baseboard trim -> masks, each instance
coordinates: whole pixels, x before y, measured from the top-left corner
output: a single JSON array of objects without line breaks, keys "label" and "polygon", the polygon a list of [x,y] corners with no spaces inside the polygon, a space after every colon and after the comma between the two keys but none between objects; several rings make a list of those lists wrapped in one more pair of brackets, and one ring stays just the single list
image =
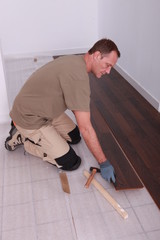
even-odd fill
[{"label": "baseboard trim", "polygon": [[4,58],[7,59],[13,58],[12,59],[31,57],[42,56],[58,56],[63,55],[78,54],[82,54],[88,51],[88,49],[86,48],[77,48],[73,49],[57,49],[49,51],[43,52],[35,52],[27,53],[11,54],[4,54]]},{"label": "baseboard trim", "polygon": [[159,112],[160,112],[160,103],[146,90],[135,80],[129,75],[117,64],[116,64],[114,68],[131,84],[148,102]]}]

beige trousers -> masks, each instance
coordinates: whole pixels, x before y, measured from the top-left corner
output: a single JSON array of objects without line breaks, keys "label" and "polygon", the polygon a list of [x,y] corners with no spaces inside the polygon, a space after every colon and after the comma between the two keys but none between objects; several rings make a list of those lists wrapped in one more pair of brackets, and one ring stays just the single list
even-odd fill
[{"label": "beige trousers", "polygon": [[[39,129],[34,130],[30,130],[24,129],[16,125],[17,130],[21,133],[22,136],[31,140],[32,141],[28,141],[28,140],[24,142],[24,147],[26,151],[27,152],[35,156],[37,156],[41,158],[45,161],[47,161],[59,167],[54,159],[55,159],[62,156],[68,152],[69,150],[69,146],[67,142],[67,141],[71,141],[71,140],[68,134],[70,132],[76,127],[75,123],[64,113],[62,115],[55,119],[54,119],[50,125],[44,126]],[[30,142],[33,141],[34,143]]]}]

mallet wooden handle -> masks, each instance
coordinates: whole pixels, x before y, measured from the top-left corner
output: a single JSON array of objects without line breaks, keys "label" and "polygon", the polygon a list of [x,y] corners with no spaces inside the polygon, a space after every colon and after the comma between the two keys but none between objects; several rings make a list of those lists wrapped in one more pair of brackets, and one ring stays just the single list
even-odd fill
[{"label": "mallet wooden handle", "polygon": [[92,180],[93,180],[95,173],[96,175],[97,170],[95,169],[93,169],[89,177],[88,178],[87,183],[86,181],[85,187],[88,188],[89,187]]},{"label": "mallet wooden handle", "polygon": [[[92,183],[96,188],[103,196],[115,209],[124,219],[128,218],[128,213],[114,200],[108,192],[104,189],[100,183],[99,183],[94,179],[92,179]],[[85,169],[84,171],[84,176],[88,178],[89,178],[90,174]]]}]

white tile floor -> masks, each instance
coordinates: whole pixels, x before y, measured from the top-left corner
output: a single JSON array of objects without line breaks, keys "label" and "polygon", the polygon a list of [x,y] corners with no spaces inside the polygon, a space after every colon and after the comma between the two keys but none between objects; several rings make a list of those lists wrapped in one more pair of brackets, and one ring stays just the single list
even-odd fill
[{"label": "white tile floor", "polygon": [[[92,185],[88,190],[83,187],[87,179],[83,175],[83,170],[88,169],[92,165],[98,165],[88,150],[83,140],[74,148],[82,159],[82,163],[79,169],[74,172],[67,173],[71,191],[70,196],[62,191],[57,169],[51,165],[39,159],[28,154],[24,155],[23,146],[13,152],[8,152],[4,147],[4,142],[9,130],[9,124],[0,124],[0,208],[0,239],[3,240],[65,240],[83,240],[87,239],[96,240],[160,240],[160,212],[145,188],[138,190],[116,191],[112,185],[104,181],[98,173],[95,177],[111,195],[128,213],[128,219],[124,220],[101,195]],[[10,108],[16,94],[27,77],[38,67],[51,59],[50,57],[39,57],[37,62],[33,62],[33,58],[23,59],[15,59],[12,61],[6,61],[7,77],[7,87],[9,98]]]}]

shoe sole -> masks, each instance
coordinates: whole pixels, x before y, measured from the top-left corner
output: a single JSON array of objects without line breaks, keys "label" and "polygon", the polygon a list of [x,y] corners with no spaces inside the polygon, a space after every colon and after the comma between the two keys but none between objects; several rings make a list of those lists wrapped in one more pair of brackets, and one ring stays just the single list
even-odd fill
[{"label": "shoe sole", "polygon": [[5,145],[5,147],[8,151],[12,151],[16,150],[19,146],[23,145],[23,142],[22,144],[18,144],[13,150],[11,147],[8,143],[8,140],[9,142],[12,138],[12,136],[11,136],[7,137],[7,138],[4,145]]}]

